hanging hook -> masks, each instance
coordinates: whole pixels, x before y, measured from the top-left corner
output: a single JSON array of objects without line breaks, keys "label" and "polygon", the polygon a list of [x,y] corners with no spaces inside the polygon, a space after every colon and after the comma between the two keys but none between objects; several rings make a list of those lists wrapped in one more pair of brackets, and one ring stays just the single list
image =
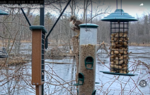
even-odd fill
[{"label": "hanging hook", "polygon": [[[122,0],[119,0],[120,7],[122,10]],[[118,9],[118,0],[116,0],[116,9]]]},{"label": "hanging hook", "polygon": [[121,2],[121,10],[122,8],[122,0],[121,0],[120,4]]},{"label": "hanging hook", "polygon": [[118,0],[116,0],[116,9],[118,9]]},{"label": "hanging hook", "polygon": [[[122,0],[121,1],[121,10],[122,8]],[[122,14],[122,9],[121,11],[121,16]]]}]

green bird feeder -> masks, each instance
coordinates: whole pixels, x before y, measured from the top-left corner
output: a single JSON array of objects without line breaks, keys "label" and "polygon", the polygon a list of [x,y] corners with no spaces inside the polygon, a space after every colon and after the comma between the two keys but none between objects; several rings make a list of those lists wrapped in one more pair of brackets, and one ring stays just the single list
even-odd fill
[{"label": "green bird feeder", "polygon": [[77,86],[85,84],[84,83],[84,75],[81,73],[79,73],[78,76],[78,83],[76,84],[73,85],[76,86]]},{"label": "green bird feeder", "polygon": [[138,20],[123,11],[123,9],[116,9],[114,13],[112,13],[106,17],[103,18],[102,21],[109,21],[110,23],[110,45],[111,43],[110,50],[110,72],[106,71],[100,71],[106,74],[120,75],[129,76],[134,76],[134,74],[129,74],[128,71],[129,73],[128,66],[128,61],[129,57],[128,52],[128,43],[129,37],[128,39],[129,23],[131,21],[136,21]]},{"label": "green bird feeder", "polygon": [[[93,69],[94,59],[90,56],[88,56],[85,60],[85,65],[86,69]],[[91,67],[88,67],[89,64]]]},{"label": "green bird feeder", "polygon": [[9,14],[4,11],[0,10],[0,15],[7,15]]},{"label": "green bird feeder", "polygon": [[96,91],[95,89],[92,93],[92,95],[96,95]]},{"label": "green bird feeder", "polygon": [[[4,47],[2,51],[0,51],[1,52],[3,53],[1,55],[0,53],[0,58],[7,58],[8,56],[8,55],[5,48]],[[4,11],[0,10],[0,15],[7,15],[9,14]]]}]

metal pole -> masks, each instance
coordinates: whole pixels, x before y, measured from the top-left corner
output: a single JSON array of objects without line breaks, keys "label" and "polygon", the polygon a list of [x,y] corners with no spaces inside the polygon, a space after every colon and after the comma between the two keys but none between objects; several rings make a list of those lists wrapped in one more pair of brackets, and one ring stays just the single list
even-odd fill
[{"label": "metal pole", "polygon": [[[42,5],[43,5],[43,7],[40,8],[40,25],[43,25],[44,26],[44,1]],[[41,77],[43,80],[44,82],[44,68],[45,70],[44,66],[45,61],[44,63],[44,58],[41,59],[43,60],[41,65],[44,65],[40,68],[43,70],[41,72],[42,76]],[[44,84],[42,84],[41,91],[41,95],[44,95]],[[45,34],[44,32],[44,37],[42,34],[42,39],[45,39]],[[45,52],[42,52],[42,55],[44,55],[43,53]],[[42,33],[43,35],[43,32]],[[43,56],[43,57],[44,57],[45,56]]]},{"label": "metal pole", "polygon": [[21,10],[28,23],[29,25],[30,27],[31,25],[31,24],[26,15],[23,9],[21,7]]},{"label": "metal pole", "polygon": [[46,41],[45,43],[45,47],[47,50],[48,46],[48,37],[57,23],[64,12],[71,1],[72,0],[69,0],[67,4],[63,10],[60,15],[56,21],[47,35],[45,41]]},{"label": "metal pole", "polygon": [[92,4],[92,0],[91,1],[91,24],[92,22],[92,6],[93,8]]},{"label": "metal pole", "polygon": [[116,9],[118,9],[118,0],[116,0]]},{"label": "metal pole", "polygon": [[122,8],[122,0],[121,0],[120,5],[121,3],[120,7],[121,5],[121,10]]},{"label": "metal pole", "polygon": [[44,5],[43,3],[43,7],[40,8],[40,25],[43,25],[44,27]]}]

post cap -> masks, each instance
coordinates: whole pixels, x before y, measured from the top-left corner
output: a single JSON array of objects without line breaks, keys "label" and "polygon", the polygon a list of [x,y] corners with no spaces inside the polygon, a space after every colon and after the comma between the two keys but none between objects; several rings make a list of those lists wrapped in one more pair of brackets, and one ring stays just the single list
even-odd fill
[{"label": "post cap", "polygon": [[47,33],[47,31],[44,26],[40,25],[33,25],[28,28],[31,30],[43,30],[41,31]]}]

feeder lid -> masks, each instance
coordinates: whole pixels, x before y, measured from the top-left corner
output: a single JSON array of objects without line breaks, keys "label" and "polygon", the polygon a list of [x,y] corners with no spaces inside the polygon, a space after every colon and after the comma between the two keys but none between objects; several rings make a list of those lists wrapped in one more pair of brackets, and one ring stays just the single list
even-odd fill
[{"label": "feeder lid", "polygon": [[105,17],[102,19],[100,20],[105,21],[137,21],[137,19],[136,19],[127,13],[124,12],[123,9],[116,9],[114,13],[112,13],[106,17]]},{"label": "feeder lid", "polygon": [[96,24],[89,23],[86,23],[78,25],[82,28],[97,28],[99,26]]},{"label": "feeder lid", "polygon": [[4,11],[0,10],[0,15],[7,15],[9,14]]}]

